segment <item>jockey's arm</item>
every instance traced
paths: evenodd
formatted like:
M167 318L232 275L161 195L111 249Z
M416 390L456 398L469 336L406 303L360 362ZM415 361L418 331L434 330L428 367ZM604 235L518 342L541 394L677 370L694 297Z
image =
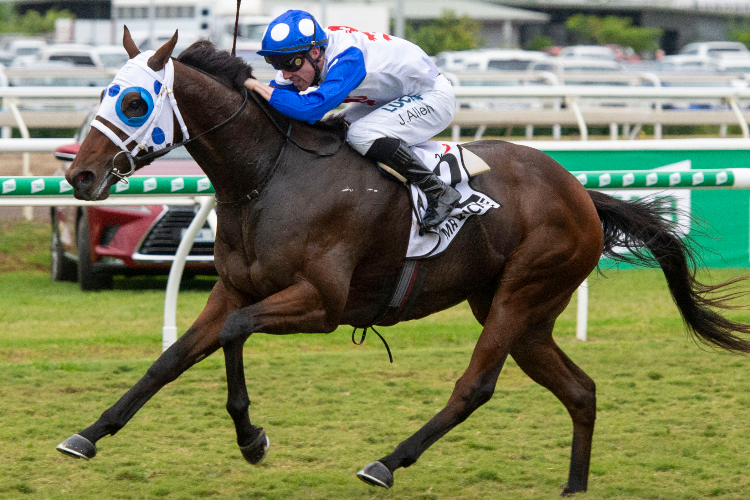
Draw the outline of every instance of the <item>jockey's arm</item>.
M334 58L328 65L328 70L325 81L321 83L317 90L304 94L283 88L274 87L253 79L245 80L245 86L249 89L255 91L268 100L273 107L285 115L298 120L313 123L323 118L326 113L340 105L351 91L360 85L366 74L362 52L358 49L351 47Z
M267 84L253 78L249 78L244 82L244 86L249 90L255 92L265 99L265 100L270 101L274 88Z

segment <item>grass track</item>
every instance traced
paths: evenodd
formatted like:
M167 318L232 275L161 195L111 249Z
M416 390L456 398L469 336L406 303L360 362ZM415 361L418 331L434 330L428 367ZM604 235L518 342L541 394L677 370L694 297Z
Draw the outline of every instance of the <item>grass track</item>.
M572 430L566 410L549 392L531 382L510 359L501 374L494 399L428 450L414 466L396 472L393 491L374 490L353 477L358 468L387 453L441 408L468 361L479 329L465 304L423 320L383 329L396 358L391 366L377 337L358 348L350 343L348 328L326 336L251 337L245 348L252 421L267 428L272 450L261 467L250 467L240 458L231 421L224 409L227 388L222 356L207 358L153 398L118 435L99 441L99 456L89 462L70 460L53 449L60 441L89 424L141 377L159 353L164 294L160 286L137 280L118 281L116 291L82 295L73 284L51 283L44 272L30 270L0 274L0 499L34 498L191 499L204 497L242 499L557 499L566 480ZM609 278L591 277L590 343L574 342L575 302L559 319L555 335L564 351L598 383L598 416L587 499L745 499L750 497L750 359L701 349L688 339L658 271L608 272ZM185 330L207 301L207 282L193 281L181 294L178 306L179 328ZM713 271L712 282L738 275L738 271ZM748 313L731 313L732 318L750 323Z

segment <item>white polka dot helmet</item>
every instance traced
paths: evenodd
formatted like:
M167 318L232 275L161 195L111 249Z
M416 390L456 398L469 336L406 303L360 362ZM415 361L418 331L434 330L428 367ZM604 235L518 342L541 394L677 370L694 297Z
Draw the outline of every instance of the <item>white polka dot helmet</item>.
M272 21L267 28L262 41L262 49L257 53L262 56L277 56L306 51L314 47L327 46L328 40L323 29L310 13L300 10L289 10Z

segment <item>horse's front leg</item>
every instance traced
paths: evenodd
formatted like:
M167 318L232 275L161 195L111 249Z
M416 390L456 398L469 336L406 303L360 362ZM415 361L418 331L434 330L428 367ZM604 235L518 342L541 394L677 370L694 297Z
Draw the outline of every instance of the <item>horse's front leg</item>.
M307 281L300 282L257 303L234 312L227 319L221 332L220 339L225 355L228 389L227 410L235 424L238 444L245 459L252 464L259 464L265 456L269 443L264 430L251 424L248 411L250 403L246 388L243 361L243 345L252 333L261 332L271 334L312 333L331 333L338 325L338 320L345 304L346 294L338 295L338 299L325 301L317 288Z
M146 374L111 407L102 413L98 420L92 425L58 445L57 449L66 454L79 458L90 459L96 455L95 443L101 438L107 435L113 435L120 430L149 399L168 383L174 380L187 369L215 351L220 347L219 336L223 324L229 314L240 306L219 280L210 295L206 306L192 326L170 348L166 350L148 370Z

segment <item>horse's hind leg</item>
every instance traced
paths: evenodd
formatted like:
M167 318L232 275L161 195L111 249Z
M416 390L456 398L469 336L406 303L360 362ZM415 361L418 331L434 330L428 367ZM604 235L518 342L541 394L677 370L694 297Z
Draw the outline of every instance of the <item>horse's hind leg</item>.
M484 311L480 320L484 326L467 369L457 382L446 407L413 435L398 445L392 453L368 465L357 474L359 478L373 485L389 487L393 484L392 472L399 468L411 466L425 450L444 435L471 415L475 410L488 401L493 395L497 379L507 356L518 338L539 325L540 318L549 318L552 323L569 299L572 290L549 294L549 289L539 282L530 283L526 280L519 280L512 283L501 285L491 301L487 300L477 308Z
M413 464L426 449L492 397L497 379L506 357L518 342L533 342L550 334L555 320L569 302L575 290L595 266L601 252L601 233L596 230L600 223L592 209L586 214L575 217L566 212L554 219L554 224L538 224L536 228L516 250L506 266L496 291L485 290L470 298L472 309L480 323L484 325L467 370L457 382L446 407L417 432L397 446L392 453L364 468L357 476L373 485L389 487L393 482L392 471ZM574 447L575 476L570 486L579 491L585 487L585 480L579 476L588 468L592 423L582 416L585 412L573 416L578 430ZM562 389L555 389L563 401L573 409L583 399L585 408L590 408L593 401L593 385L579 383L583 389L581 398L567 397ZM560 224L566 220L574 221L569 224Z
M98 420L92 425L58 445L57 450L74 457L89 459L96 455L95 442L107 435L113 435L120 430L149 399L168 383L174 380L191 366L215 351L220 347L219 336L222 326L228 314L237 308L222 285L220 280L212 291L206 307L186 333L179 338L176 343L166 350L148 370L146 374L111 407L102 413Z
M550 390L565 406L573 421L573 436L568 484L563 491L563 495L586 491L596 411L595 383L561 351L552 338L551 334L553 325L530 332L519 338L512 347L511 354L522 370L536 382Z

